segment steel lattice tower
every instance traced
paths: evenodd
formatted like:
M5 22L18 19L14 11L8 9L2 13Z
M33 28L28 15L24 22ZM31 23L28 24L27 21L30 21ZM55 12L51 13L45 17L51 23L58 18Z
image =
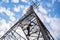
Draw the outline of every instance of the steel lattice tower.
M0 38L0 40L54 40L54 39L51 35L49 31L47 29L39 18L34 11L33 7L34 9L34 6L37 6L35 5L33 6L30 6L27 12L26 11L26 15L25 13L23 17L22 15L22 17L17 23L16 21L16 25L15 23L4 35ZM20 35L21 32L17 32L18 29L20 31L21 29L23 33L22 36L24 34L25 37L21 36L21 33Z

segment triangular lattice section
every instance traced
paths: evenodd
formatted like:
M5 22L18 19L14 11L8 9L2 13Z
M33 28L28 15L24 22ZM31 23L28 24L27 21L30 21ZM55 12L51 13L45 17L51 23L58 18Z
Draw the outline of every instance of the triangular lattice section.
M13 26L0 38L0 40L54 40L50 33L49 32L43 24L36 14L33 9L33 5L32 7L31 5L29 9L24 16Z

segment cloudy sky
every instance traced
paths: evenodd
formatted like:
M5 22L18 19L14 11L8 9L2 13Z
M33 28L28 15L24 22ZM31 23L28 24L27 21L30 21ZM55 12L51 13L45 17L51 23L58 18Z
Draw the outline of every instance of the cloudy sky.
M13 25L25 14L27 8L28 8L32 3L33 5L32 0L4 0L0 0L0 37ZM60 40L60 0L34 0L33 1L37 3L38 1L40 4L38 8L34 9L36 13L42 21L46 27L50 32L52 36L53 36L55 40Z

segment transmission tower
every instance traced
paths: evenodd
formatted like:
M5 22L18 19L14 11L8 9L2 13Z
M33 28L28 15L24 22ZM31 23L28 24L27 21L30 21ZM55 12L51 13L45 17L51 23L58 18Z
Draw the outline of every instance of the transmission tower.
M24 16L23 16L19 19L19 21L16 22L16 24L13 25L0 39L0 40L54 40L54 38L51 36L50 32L47 29L42 22L39 17L36 14L34 10L34 7L36 8L37 6L35 4L30 6L29 8L28 11L26 11L26 14L24 14ZM19 31L22 31L23 32L21 36L21 32L19 32ZM24 34L24 36L22 36ZM19 30L19 31L16 30ZM24 37L25 36L25 37Z

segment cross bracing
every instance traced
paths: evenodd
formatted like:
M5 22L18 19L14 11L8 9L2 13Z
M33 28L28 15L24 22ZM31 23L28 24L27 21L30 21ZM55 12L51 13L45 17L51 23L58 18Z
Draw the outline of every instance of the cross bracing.
M23 16L19 19L20 20L15 23L17 24L14 24L1 38L0 39L1 40L54 40L54 39L48 30L44 25L37 15L36 14L33 8L35 6L30 6L27 12L25 12L27 13L23 15L25 16Z

